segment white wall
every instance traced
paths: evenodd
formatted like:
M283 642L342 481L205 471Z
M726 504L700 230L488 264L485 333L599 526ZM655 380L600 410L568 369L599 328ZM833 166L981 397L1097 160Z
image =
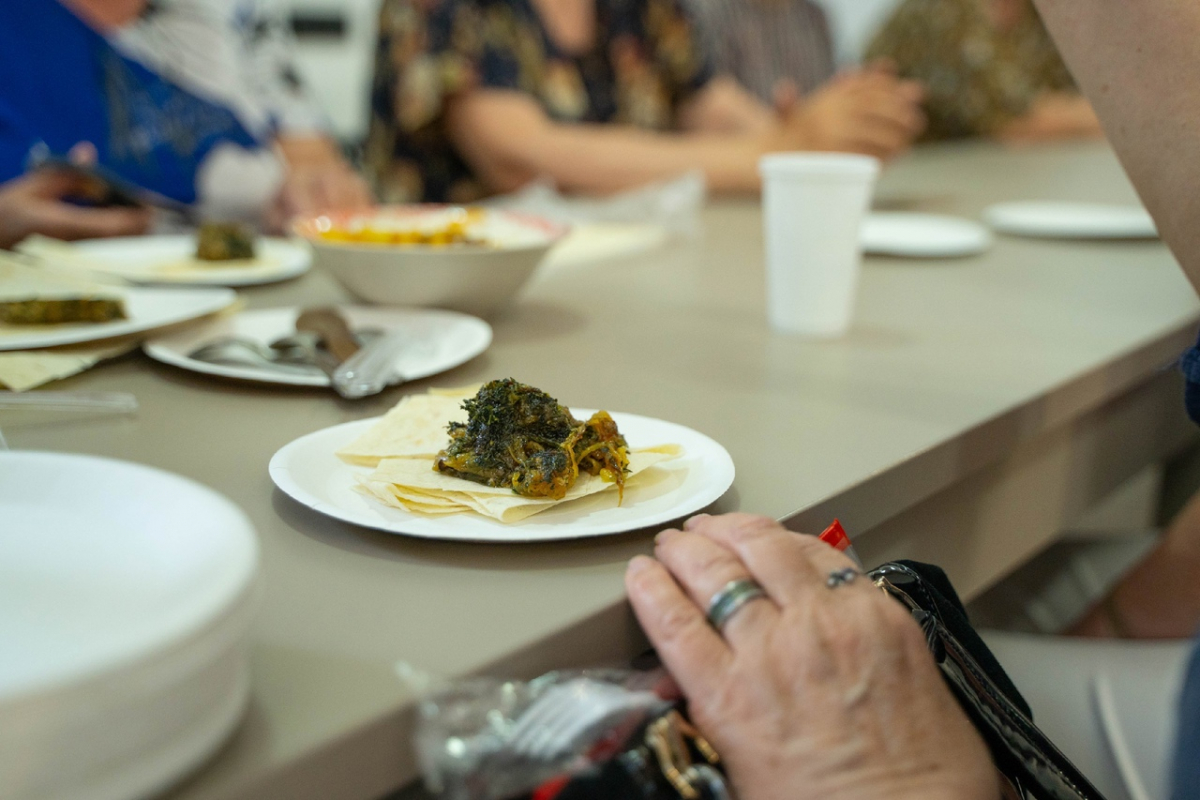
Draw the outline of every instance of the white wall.
M358 141L365 135L369 116L369 95L376 41L377 13L381 0L285 0L279 4L292 10L344 15L347 21L346 37L340 39L302 38L298 41L296 60L297 67L320 105L329 116L338 137L347 141Z
M874 35L885 22L895 7L899 5L900 0L815 0L826 9L833 29L836 50L840 64L851 64L858 63L864 50Z

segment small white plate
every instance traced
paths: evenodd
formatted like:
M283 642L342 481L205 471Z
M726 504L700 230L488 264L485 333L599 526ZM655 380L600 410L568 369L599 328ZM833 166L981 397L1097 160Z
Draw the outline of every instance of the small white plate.
M1124 205L1039 201L1020 201L993 205L984 210L984 220L996 231L1012 235L1045 238L1090 239L1134 239L1157 238L1158 234L1154 221L1143 207L1135 205Z
M734 481L734 464L728 452L718 443L703 434L678 424L630 414L611 414L632 448L671 443L683 446L683 456L660 464L641 476L654 480L636 482L625 490L624 502L618 507L616 492L603 492L540 513L518 523L506 525L470 512L442 517L424 517L391 508L354 490L357 476L369 475L374 470L345 464L334 453L379 421L375 418L342 424L301 437L277 451L268 468L276 485L296 501L330 517L374 529L424 538L497 543L556 541L619 533L658 525L696 512L721 497ZM578 419L586 419L595 411L587 409L571 409Z
M860 237L864 252L870 254L917 258L949 258L970 256L985 252L992 244L992 237L987 228L974 221L951 216L903 212L876 212L868 215L862 226Z
M195 259L196 239L195 235L159 235L89 240L76 243L72 249L80 256L79 265L119 276L137 283L219 286L250 286L276 282L296 277L308 271L312 262L311 250L304 240L262 237L256 239L257 256L253 259L234 262L208 262Z
M226 288L164 288L112 287L113 292L122 296L128 319L96 324L66 324L39 326L0 326L0 351L42 348L96 341L155 329L214 313L232 304L236 299L236 292Z
M485 351L492 341L492 329L487 323L475 317L447 310L345 306L338 308L352 329L375 328L384 331L401 329L411 333L413 345L396 360L397 372L406 380L415 380L443 372L466 362ZM249 367L214 364L189 358L189 354L208 342L229 337L249 339L266 345L295 331L295 321L302 309L293 307L245 311L172 332L146 342L142 349L155 360L195 372L229 378L294 386L329 387L329 378L314 368L312 374L291 374Z

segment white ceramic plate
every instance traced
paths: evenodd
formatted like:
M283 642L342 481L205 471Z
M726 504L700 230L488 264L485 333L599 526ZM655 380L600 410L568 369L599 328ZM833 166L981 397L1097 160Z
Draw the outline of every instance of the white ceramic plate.
M1039 201L1021 201L993 205L984 210L984 220L996 231L1012 235L1045 238L1094 239L1156 238L1158 234L1153 220L1143 206Z
M603 492L532 516L519 523L507 525L469 513L434 518L424 517L388 507L354 490L357 476L366 476L372 469L346 465L334 453L377 422L377 418L342 424L304 436L280 449L270 461L270 475L278 487L300 503L330 517L374 529L426 538L501 543L552 541L612 534L658 525L696 512L721 497L734 481L734 464L728 452L714 440L696 431L674 423L628 414L611 414L632 448L675 442L684 448L684 456L661 464L641 476L655 480L637 481L625 491L624 503L617 505L617 492ZM587 419L594 410L571 409L578 418Z
M985 251L992 245L992 237L987 228L973 221L951 216L903 212L876 212L868 215L861 229L860 238L865 253L891 256L921 258L949 258L975 255Z
M207 315L225 308L236 300L236 292L226 288L164 288L112 287L113 291L123 297L128 319L98 324L66 324L47 326L0 326L0 351L41 348L88 342L146 331Z
M159 235L92 240L76 243L73 249L81 257L80 264L139 283L221 286L252 286L286 280L303 274L310 268L312 260L311 250L304 240L260 237L256 241L257 255L256 259L234 262L205 262L194 258L196 240L194 235Z
M468 315L444 310L345 306L339 308L352 329L374 328L384 331L402 329L411 333L413 345L396 360L397 371L405 380L415 380L443 372L466 362L485 351L492 341L492 329L486 322ZM214 364L193 359L187 355L209 341L232 336L268 344L294 332L296 319L302 309L294 307L245 311L167 334L146 342L142 349L155 360L195 372L229 378L294 386L329 387L329 378L314 367L312 374L289 374L249 367Z

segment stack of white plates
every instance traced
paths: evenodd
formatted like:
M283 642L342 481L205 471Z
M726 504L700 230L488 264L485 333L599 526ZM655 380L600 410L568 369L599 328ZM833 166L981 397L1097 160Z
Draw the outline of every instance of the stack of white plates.
M85 456L29 452L0 452L0 796L9 800L129 800L160 791L213 752L234 729L249 697L245 645L258 569L257 539L247 518L226 499L190 481L139 465Z

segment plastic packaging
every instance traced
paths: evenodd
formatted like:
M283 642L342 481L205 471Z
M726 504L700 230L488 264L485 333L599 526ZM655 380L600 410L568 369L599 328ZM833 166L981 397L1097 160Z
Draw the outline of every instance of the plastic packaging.
M651 690L662 675L615 669L549 673L529 682L476 679L456 683L430 692L419 706L416 742L418 759L429 791L450 800L502 800L530 792L554 778L583 772L611 757L634 731L652 716L661 714L672 705Z
M700 215L706 196L706 185L703 173L694 171L672 180L648 185L602 198L564 196L550 183L543 181L533 183L514 193L492 199L490 206L533 214L566 224L577 225L588 223L631 223L659 225L670 234L686 238L697 238L701 233Z
M134 413L139 409L135 395L123 392L78 392L56 391L32 391L21 393L0 393L0 410L77 411L91 412Z

